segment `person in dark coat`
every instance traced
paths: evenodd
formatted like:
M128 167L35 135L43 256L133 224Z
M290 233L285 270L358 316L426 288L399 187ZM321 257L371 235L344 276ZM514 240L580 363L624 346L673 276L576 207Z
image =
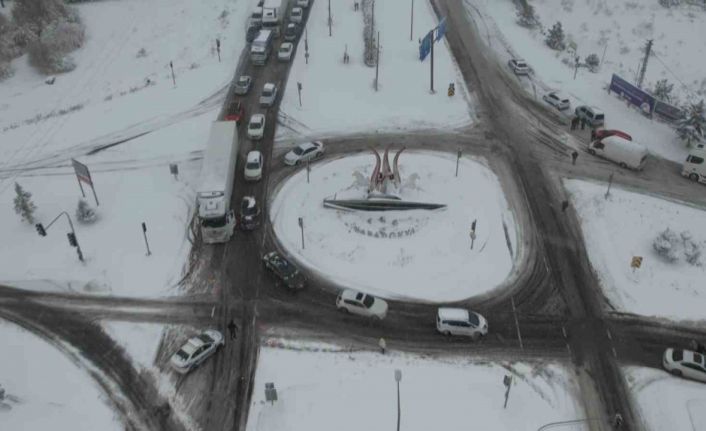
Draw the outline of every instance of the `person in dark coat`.
M230 334L230 339L233 340L237 338L237 326L234 321L235 320L231 319L227 326L228 329Z
M576 130L578 126L579 119L577 116L573 116L571 120L571 127L570 125L571 130Z
M585 118L581 118L580 122L581 124L581 130L585 130L586 122Z

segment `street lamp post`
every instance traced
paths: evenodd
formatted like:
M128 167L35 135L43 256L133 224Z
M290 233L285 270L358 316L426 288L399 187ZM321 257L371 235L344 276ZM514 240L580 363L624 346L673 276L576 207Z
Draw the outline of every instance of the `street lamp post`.
M395 379L397 383L397 412L398 410L397 419L397 431L401 430L400 429L401 410L400 399L400 382L402 378L402 374L401 370L397 369L395 371Z

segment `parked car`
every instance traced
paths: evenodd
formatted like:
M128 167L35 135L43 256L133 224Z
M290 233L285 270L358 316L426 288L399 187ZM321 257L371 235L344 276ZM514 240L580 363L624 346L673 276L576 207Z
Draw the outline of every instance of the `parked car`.
M556 109L561 110L570 109L570 103L569 99L560 94L556 92L551 92L543 95L543 100L556 108Z
M236 95L246 95L249 91L251 87L252 83L252 78L247 75L241 75L236 82L234 91Z
M241 122L245 115L243 104L238 100L230 102L228 110L224 118L227 121L234 121L239 124Z
M579 119L583 119L591 127L596 127L604 124L604 113L598 109L599 108L583 105L579 106L575 109L575 114Z
M302 22L303 20L303 9L300 7L293 7L290 13L290 21L298 24Z
M696 182L701 182L706 184L706 151L701 143L691 150L684 163L681 172L682 176L686 177Z
M688 350L669 348L664 351L662 363L665 369L669 372L676 376L683 377L703 382L706 382L706 362L703 354Z
M299 26L295 23L291 22L287 24L287 25L284 32L284 40L287 41L295 41L298 35L299 31Z
M298 6L304 8L308 8L309 4L309 0L296 0L296 6Z
M251 196L244 196L241 201L239 217L239 225L242 230L255 230L259 225L260 210L257 204L255 197Z
M305 278L302 276L297 267L286 259L276 251L272 251L263 256L263 261L268 269L280 280L284 283L287 288L293 291L299 290L305 288Z
M324 155L324 144L320 141L313 141L300 144L292 150L285 154L284 159L284 163L290 166L299 165L300 163L309 161L320 158Z
M336 305L339 310L345 313L357 314L366 317L374 317L381 320L386 317L388 306L387 302L374 296L350 289L346 289L339 294L336 300Z
M522 59L512 59L508 61L508 65L513 71L517 75L529 75L530 69L527 63Z
M276 84L272 83L265 83L260 97L259 102L261 106L268 107L272 106L275 102L277 96L278 88Z
M251 24L259 24L261 27L262 23L263 13L263 9L262 5L260 5L255 7L250 16L249 20Z
M250 151L247 155L245 167L244 172L244 177L246 181L256 181L261 179L262 176L263 162L262 152L255 150L254 151Z
M454 335L469 336L475 341L486 335L488 331L488 324L486 319L479 314L465 309L457 308L445 308L443 307L438 309L436 325L438 332L447 335Z
M202 363L206 359L217 351L218 348L224 344L224 337L218 330L207 330L199 335L190 339L171 357L170 362L171 366L179 373L186 373Z
M588 149L589 154L600 156L616 163L623 168L629 168L637 170L643 169L647 159L648 152L646 147L634 141L630 141L616 135L599 140L596 140L590 143Z
M278 51L278 60L280 61L289 62L291 59L294 47L293 43L289 42L283 42L280 46L280 47Z
M265 116L262 114L255 114L251 116L248 126L247 134L250 139L255 140L259 140L264 137L265 123Z
M618 136L623 138L629 141L632 141L632 137L628 134L624 132L619 130L604 129L598 128L595 133L595 139L599 140L611 136Z

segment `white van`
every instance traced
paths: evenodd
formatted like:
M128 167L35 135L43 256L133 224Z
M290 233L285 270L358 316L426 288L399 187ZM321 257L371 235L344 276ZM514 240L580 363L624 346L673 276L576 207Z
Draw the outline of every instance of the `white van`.
M438 308L436 326L438 332L447 335L453 335L470 336L473 340L477 340L486 335L488 331L488 324L486 319L479 314L465 309L457 308L443 308Z
M272 47L273 34L271 30L263 30L265 29L259 31L257 36L252 43L250 53L251 63L258 66L264 66L268 60Z
M692 150L684 163L681 174L686 177L694 181L706 184L706 149L697 148Z
M646 162L648 151L644 146L634 141L630 141L616 135L590 142L588 149L589 154L597 155L612 161L624 168L629 168L637 170L642 170Z

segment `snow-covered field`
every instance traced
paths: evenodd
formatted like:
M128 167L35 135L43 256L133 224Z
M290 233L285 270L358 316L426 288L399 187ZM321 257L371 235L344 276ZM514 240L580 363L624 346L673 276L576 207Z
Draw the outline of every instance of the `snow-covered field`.
M430 94L429 57L422 64L418 58L418 39L439 24L427 1L416 2L414 14L414 38L410 41L409 4L404 14L396 2L375 2L375 24L380 33L381 48L379 72L379 92L374 91L375 68L367 67L364 62L364 23L362 12L353 10L353 2L330 2L333 19L332 36L328 37L328 2L315 1L307 23L309 52L310 56L306 65L304 36L300 40L280 109L284 125L277 128L277 139L302 136L319 137L326 135L376 131L392 131L433 128L453 128L470 123L471 110L467 89L444 41L435 44L435 94ZM455 82L456 95L448 98L446 91L450 82ZM299 104L297 82L302 84L302 108ZM347 64L342 63L346 47L351 61Z
M161 324L142 323L111 321L106 321L101 324L109 335L117 341L125 350L136 365L145 369L149 369L153 367L154 362L160 342L165 326Z
M597 106L605 112L607 127L625 130L656 154L681 163L686 157L686 146L677 139L673 130L665 124L645 118L633 108L629 108L614 94L609 95L605 90L613 73L633 82L647 39L654 39L654 56L650 59L645 78L645 87L650 88L657 80L666 78L675 85L673 93L684 103L689 95L694 102L703 97L696 93L706 91L706 79L703 74L706 28L703 24L706 13L702 8L685 6L671 9L662 8L657 1L605 0L530 0L545 30L560 21L567 36L567 42L574 42L582 62L587 55L595 53L602 58L605 49L605 62L596 74L582 67L574 81L574 69L561 62L567 53L559 54L546 46L543 35L537 30L529 30L516 24L516 5L510 0L468 0L483 16L482 20L475 9L468 7L468 11L479 23L480 33L491 40L491 46L499 53L503 65L509 58L508 49L517 56L526 59L535 72L534 77L539 98L545 90L561 90L570 97L573 106L588 104ZM527 80L522 80L531 94L532 90Z
M21 57L13 62L16 75L0 84L0 201L8 203L0 208L0 235L9 247L0 248L0 282L35 289L62 290L136 296L156 296L173 293L189 253L188 224L193 213L194 188L200 169L201 150L205 145L211 121L215 120L245 41L243 28L251 3L225 0L190 1L182 0L122 1L89 2L77 6L87 28L87 43L74 54L78 69L59 76L51 87ZM37 221L46 225L63 210L71 215L86 262L80 264L65 235L69 230L65 217L55 223L44 238L38 236L33 226L22 223L9 204L15 195L13 188L15 180L33 195ZM69 159L74 156L90 168L100 203L98 221L91 225L78 224L74 216L80 193ZM84 155L96 146L143 134L147 134L91 156ZM145 222L152 255L147 257L140 223ZM169 174L169 163L179 164L178 180ZM168 62L174 63L177 85L173 87ZM222 62L217 62L215 39L220 38ZM88 203L95 207L90 189L85 186ZM79 104L80 108L64 114L58 112ZM15 168L32 168L17 175ZM143 47L147 56L136 56Z
M467 358L435 358L393 354L382 356L378 353L311 352L303 345L297 350L261 348L247 427L248 431L300 430L324 430L395 429L397 418L397 391L395 369L401 370L400 394L401 412L400 428L408 431L437 429L458 430L464 429L532 431L547 423L584 417L580 404L575 398L577 386L571 371L558 364L520 363L493 363ZM278 400L273 405L265 401L264 386L271 381L277 390ZM503 408L505 389L502 378L512 374L513 380L507 408Z
M101 391L88 374L77 368L73 362L53 346L36 336L10 323L0 319L0 343L3 347L0 356L0 386L6 390L5 400L0 400L0 429L31 431L54 430L90 431L101 430L122 430L122 426L104 400Z
M608 201L604 197L607 185L568 179L564 184L571 195L572 202L579 216L589 257L599 276L604 293L614 307L619 310L643 315L665 317L673 319L703 321L706 296L703 290L706 268L703 255L696 264L690 264L685 259L683 233L689 233L692 242L702 249L706 249L706 211L683 204L623 190L612 187ZM668 262L653 249L653 242L664 229L671 229L679 240L674 245L676 262ZM643 256L642 267L633 271L630 266L632 256Z
M704 384L674 377L663 371L640 367L626 367L624 371L628 385L629 392L638 408L647 430L652 431L672 430L677 431L690 431L706 429L706 392L704 392Z
M512 272L519 241L515 221L498 180L483 160L467 157L461 159L458 177L455 177L456 155L437 152L406 151L400 155L401 198L411 201L446 204L448 208L431 211L422 210L383 212L350 212L324 208L322 204L324 198L351 199L364 199L375 160L371 153L312 163L309 185L305 168L289 178L276 193L271 204L270 216L280 242L298 260L326 277L332 277L340 284L385 297L435 301L459 300L485 293L501 284ZM475 244L471 251L470 229L473 220L477 220ZM301 249L301 236L298 217L303 217L305 246ZM509 250L508 239L514 250Z

